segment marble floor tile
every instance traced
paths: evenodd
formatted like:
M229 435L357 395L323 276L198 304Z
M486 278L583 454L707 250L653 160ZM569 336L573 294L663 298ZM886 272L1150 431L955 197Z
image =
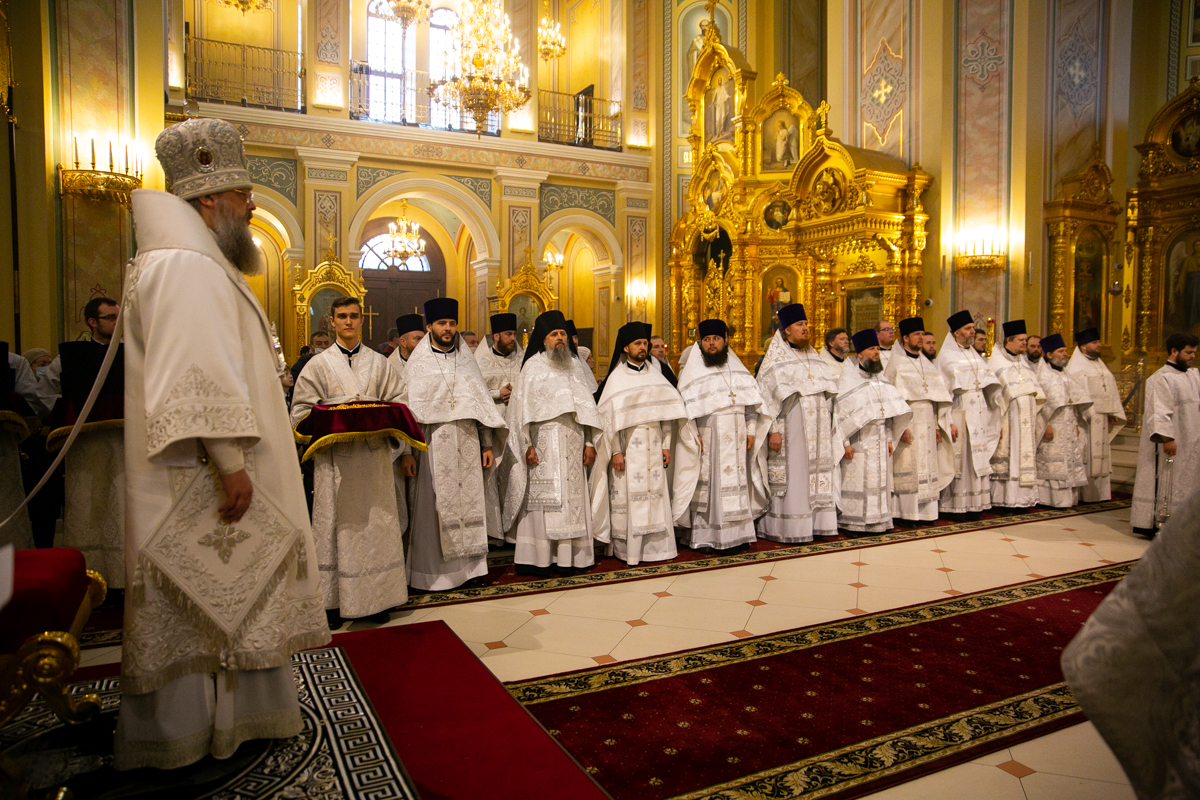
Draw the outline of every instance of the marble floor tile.
M669 596L660 600L641 618L650 625L707 630L728 633L743 629L754 607L745 602L692 597ZM779 583L775 581L766 583Z
M1028 559L1015 558L1016 552L985 554L974 552L950 551L942 554L942 561L946 567L958 571L990 572L1008 574L1023 575L1032 571L1025 563Z
M552 613L534 617L510 634L500 638L510 647L528 650L537 650L590 658L607 654L633 629L624 621L556 615Z
M875 565L868 562L867 566L861 567L859 571L859 582L871 587L880 587L945 591L952 587L946 573L934 567L918 567L883 565Z
M1009 555L1018 552L1012 544L1001 539L1002 534L994 531L979 535L983 532L972 532L947 536L943 536L931 541L931 549L940 549L951 553L989 555Z
M852 617L854 615L840 610L769 604L754 609L745 627L746 631L756 635L772 633L831 622L840 619Z
M671 575L605 584L604 588L614 591L618 591L642 593L650 593L668 591L672 583L677 579L678 575ZM572 591L579 591L574 589Z
M1093 561L1098 560L1093 548L1086 546L1080 541L1075 538L1070 541L1047 542L1033 541L1018 541L1013 544L1020 553L1033 557L1081 561Z
M1010 747L1014 759L1039 772L1111 783L1128 784L1128 779L1118 761L1091 722L1086 722Z
M947 574L951 587L955 590L965 593L979 592L1029 580L1027 576L1019 575L1012 573L996 573L972 571L961 571L957 570Z
M579 589L564 593L544 607L552 614L622 621L640 619L644 613L660 599L649 592L612 591L602 587Z
M669 591L674 596L681 596L745 602L758 599L766 584L759 576L767 574L765 566L757 566L750 573L742 569L739 573L730 574L730 570L716 570L682 575L676 578Z
M949 596L942 591L868 586L858 590L857 608L867 612L877 612L910 605L948 599Z
M592 658L575 656L543 651L506 648L487 650L480 658L498 680L507 682L525 680L548 675L596 667L596 663Z
M1108 783L1100 781L1037 772L1020 779L1027 800L1136 800L1136 795L1130 784Z
M651 624L634 628L608 653L619 661L625 661L655 656L668 653L734 641L738 638L728 632L712 631L689 628L670 627Z
M903 567L926 568L937 568L943 566L941 554L933 552L928 546L916 548L910 546L904 547L887 545L862 549L860 561L872 566L885 565Z
M1095 557L1088 559L1071 559L1032 557L1024 560L1030 573L1035 573L1045 576L1058 575L1103 566L1099 558Z
M982 800L1028 800L1019 779L993 766L971 763L965 763L868 795L879 800L963 800L967 798L978 798Z
M435 608L423 621L441 619L464 641L486 642L503 640L507 636L534 618L526 611L494 607L478 607L469 603Z
M506 597L488 600L477 601L471 604L478 606L505 608L522 610L526 611L545 608L548 604L563 596L566 592L560 591L549 592Z
M832 584L780 579L768 582L760 598L769 605L777 604L843 611L857 607L857 588L846 584Z
M859 568L856 564L843 561L819 560L815 558L799 558L777 562L771 566L769 574L775 578L818 583L849 584L857 581Z
M972 759L970 763L991 766L995 766L1013 760L1009 748L1004 748L993 753L986 754L976 759Z

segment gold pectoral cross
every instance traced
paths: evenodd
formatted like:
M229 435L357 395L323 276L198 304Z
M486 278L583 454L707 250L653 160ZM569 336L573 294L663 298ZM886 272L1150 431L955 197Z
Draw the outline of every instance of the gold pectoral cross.
M736 400L736 394L734 391L730 391L729 396L732 402Z

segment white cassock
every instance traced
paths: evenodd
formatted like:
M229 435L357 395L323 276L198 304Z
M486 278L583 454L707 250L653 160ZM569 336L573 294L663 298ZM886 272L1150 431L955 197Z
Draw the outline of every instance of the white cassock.
M838 358L829 351L828 347L821 349L819 355L821 359L827 366L831 376L835 382L840 381L840 377L849 357ZM855 359L851 358L849 366L855 365Z
M906 443L897 439L893 456L893 489L891 503L893 517L913 521L931 521L937 519L940 493L954 480L955 468L954 451L950 426L953 399L938 368L920 353L913 357L902 345L884 370L884 377L894 385L911 408L913 416L908 429L913 441Z
M835 455L832 434L832 403L838 389L828 367L812 348L798 350L788 345L781 331L776 331L760 366L757 380L763 399L762 413L772 421L767 435L779 433L783 442L778 453L766 447L759 453L754 467L771 495L766 513L757 522L757 534L768 540L786 543L811 542L814 536L837 536L837 523L834 490Z
M600 422L595 402L571 358L560 368L543 351L529 357L518 375L507 410L508 439L501 471L506 476L503 521L506 531L515 524L515 563L540 567L585 568L594 565L593 526L587 471L583 463L584 448L599 435ZM540 461L536 467L527 466L526 451L532 445Z
M688 531L682 540L687 547L723 550L752 542L757 538L754 522L767 506L767 496L760 474L750 468L765 445L772 418L760 414L764 402L755 379L732 351L728 351L728 360L723 367L708 367L698 343L692 346L697 350L679 376L678 390L683 397L689 418L695 422L701 442L699 479L687 514L681 523ZM755 437L752 450L747 450L747 436Z
M1200 371L1193 369L1180 370L1169 361L1146 380L1141 434L1131 515L1131 525L1137 532L1152 532L1182 507L1185 500L1196 490L1200 469ZM1173 457L1165 455L1162 443L1174 439L1177 451Z
M880 373L870 374L857 365L843 371L833 409L834 440L843 448L835 488L838 511L838 527L857 532L881 532L893 528L891 509L892 479L892 461L889 444L894 447L912 419L912 412L898 390ZM853 458L845 459L845 447L853 447Z
M405 380L405 373L407 360L400 355L400 348L396 347L387 357L388 362L401 380Z
M412 450L406 442L390 437L363 438L337 442L315 453L312 522L322 592L326 609L338 609L341 616L351 618L368 616L404 604L408 599L402 538L409 520L405 490L394 462ZM314 405L331 405L360 401L398 402L403 382L383 355L361 344L351 360L336 342L308 361L295 383L291 413L293 426L300 424Z
M223 257L210 230L190 204L162 191L136 190L132 200L139 250L127 273L123 297L125 337L126 568L130 578L125 597L121 679L122 696L115 740L115 767L171 769L208 755L226 759L245 739L294 737L304 727L288 658L296 651L329 643L305 495L268 321L244 276ZM242 520L224 526L215 512L224 500L215 472L233 472L242 467L248 474L254 494Z
M125 588L124 548L125 486L126 479L123 424L94 421L86 423L64 459L63 545L80 550L84 554L88 569L100 572L111 589ZM39 399L48 414L61 396L61 360L55 357L37 384ZM108 347L93 341L94 346L102 352Z
M997 445L1000 415L1001 393L1000 382L979 353L969 346L960 347L950 333L946 337L935 361L953 398L952 421L959 434L953 443L955 458L954 479L942 492L939 502L940 513L975 513L991 507L991 460Z
M881 346L879 350L880 359L885 371L889 364L893 354L900 354L896 351L904 349L900 346L894 346L891 348L884 348Z
M29 434L29 420L14 411L0 411L0 520L6 519L23 502L25 495L21 466L20 444ZM23 398L35 414L39 412L36 381L28 362L20 354L8 353L8 367L14 373L14 391ZM11 544L17 549L28 549L34 546L31 523L27 510L22 510L0 533L0 546Z
M1031 364L1023 355L1012 356L1001 346L996 346L987 365L996 375L1002 387L1000 414L1000 440L992 457L991 498L992 506L1023 508L1032 507L1038 502L1036 452L1045 428L1039 414L1045 399Z
M498 470L508 430L486 386L475 358L459 334L448 352L431 347L431 335L426 335L411 352L405 372L404 401L422 427L428 451L419 455L417 483L409 541L408 577L411 587L427 591L448 590L487 573L487 521L485 484L489 473ZM481 449L492 446L495 460L488 471L482 469Z
M1084 382L1093 404L1088 411L1088 424L1084 446L1084 455L1087 471L1087 482L1080 490L1081 502L1097 502L1110 500L1112 467L1111 444L1125 425L1126 415L1114 376L1103 360L1099 358L1091 359L1077 346L1065 370ZM1110 422L1110 417L1115 418L1115 422Z
M1038 502L1044 505L1063 508L1073 507L1079 503L1079 489L1087 483L1086 463L1084 459L1087 420L1092 402L1082 381L1064 370L1058 370L1044 357L1036 368L1037 380L1046 399L1040 412L1041 420L1038 427L1044 430L1048 425L1053 432L1052 438L1040 439L1036 452L1036 463Z
M598 383L595 377L591 367L587 365L585 352L591 354L586 348L579 348L580 352L574 356L582 380L585 386L590 386L591 391L594 393L598 387Z
M646 363L636 370L624 359L609 371L598 407L603 432L597 447L597 460L592 471L592 512L597 541L611 542L616 556L632 566L644 561L667 561L677 556L674 525L685 518L699 477L699 450L695 424L689 418L682 398L660 373ZM610 466L614 454L624 454L625 470L619 473ZM662 451L671 451L670 467L664 469Z
M524 349L517 345L513 352L506 356L499 355L485 342L474 351L474 355L485 383L500 415L506 417L508 405L499 399L501 390L504 386L513 386L520 372L524 354ZM502 496L498 487L501 470L491 470L485 485L488 536L493 539L513 541L512 532L503 526L501 520L501 510Z

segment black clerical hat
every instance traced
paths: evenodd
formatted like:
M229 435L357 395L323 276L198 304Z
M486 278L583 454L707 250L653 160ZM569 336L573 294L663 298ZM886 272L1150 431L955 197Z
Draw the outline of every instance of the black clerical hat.
M640 339L649 339L649 326L639 321L633 321L626 324L619 329L615 340L613 354L609 364L609 374L619 365L625 347Z
M1060 333L1054 333L1042 338L1040 345L1043 353L1047 355L1061 348L1065 348L1065 342Z
M956 331L975 321L970 312L964 309L954 314L946 320L951 332Z
M452 319L458 321L459 304L456 299L447 297L439 297L428 301L424 304L425 320L428 325L436 321L446 319Z
M899 321L899 332L902 337L907 336L915 332L926 330L923 318L919 317L913 317Z
M1076 332L1074 336L1076 344L1082 346L1100 340L1100 334L1096 328L1090 328Z
M574 337L578 335L578 332L575 324L572 319L566 319L565 322L566 326L565 330L567 331L569 337Z
M1018 320L1011 320L1003 323L1003 335L1005 339L1015 336L1027 333L1025 320L1022 319Z
M425 325L424 318L419 314L414 313L400 316L395 321L396 328L399 336L403 336L410 332L425 332Z
M523 357L522 364L528 361L532 356L544 351L544 341L547 335L556 330L562 330L567 331L569 337L569 322L559 310L551 309L539 315L536 319Z
M871 347L878 347L879 345L877 332L872 328L868 328L855 333L852 338L854 349L856 353L861 353L865 350Z
M698 328L698 334L700 339L710 336L718 336L728 339L728 329L726 323L719 319L708 319L700 322Z
M806 313L803 305L799 303L794 303L786 306L779 310L778 314L779 324L781 329L785 330L793 324L799 321L807 321Z
M490 325L491 333L495 334L508 331L516 331L517 327L517 316L513 313L502 313L490 316Z

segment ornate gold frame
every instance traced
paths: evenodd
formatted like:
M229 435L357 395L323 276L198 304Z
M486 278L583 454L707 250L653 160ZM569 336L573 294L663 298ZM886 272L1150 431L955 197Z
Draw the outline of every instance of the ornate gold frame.
M532 248L525 248L525 262L517 273L509 280L500 286L496 298L495 314L505 311L513 298L522 294L530 296L537 300L542 312L556 307L558 298L553 292L547 275L540 274L532 262Z
M361 278L361 270L348 269L338 262L331 246L323 261L305 274L304 279L293 287L296 339L296 351L308 344L310 333L310 304L313 296L322 289L331 288L340 290L343 295L357 297L362 303L367 292Z

